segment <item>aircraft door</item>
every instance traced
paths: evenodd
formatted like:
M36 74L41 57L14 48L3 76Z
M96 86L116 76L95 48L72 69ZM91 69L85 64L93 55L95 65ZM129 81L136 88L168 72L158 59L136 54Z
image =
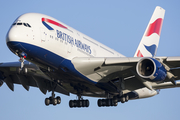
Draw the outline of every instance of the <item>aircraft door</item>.
M71 53L72 49L72 48L71 44L68 44L67 47L67 53Z
M40 28L41 40L41 42L45 42L46 40L46 36L47 34L43 28Z

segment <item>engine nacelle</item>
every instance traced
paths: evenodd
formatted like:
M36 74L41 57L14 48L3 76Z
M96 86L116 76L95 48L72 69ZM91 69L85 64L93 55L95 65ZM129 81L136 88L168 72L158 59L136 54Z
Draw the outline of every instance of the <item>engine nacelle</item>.
M152 58L144 58L142 59L137 63L136 68L137 74L144 79L148 80L152 82L157 82L162 81L166 78L167 72L163 65L157 60Z

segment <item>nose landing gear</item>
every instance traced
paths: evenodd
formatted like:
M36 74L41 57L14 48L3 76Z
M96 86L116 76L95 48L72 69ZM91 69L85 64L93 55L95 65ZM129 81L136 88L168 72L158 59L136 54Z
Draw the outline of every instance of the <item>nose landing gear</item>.
M21 62L20 71L22 71L24 66L24 60L27 56L27 54L23 52L20 54L20 57L19 62Z

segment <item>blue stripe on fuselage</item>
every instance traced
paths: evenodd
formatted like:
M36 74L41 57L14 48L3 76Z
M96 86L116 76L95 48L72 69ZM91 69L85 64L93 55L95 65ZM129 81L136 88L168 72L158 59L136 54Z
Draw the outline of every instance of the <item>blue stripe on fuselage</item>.
M68 70L67 72L71 74L76 77L73 78L77 80L77 76L81 78L82 79L87 80L95 84L98 82L96 82L91 80L77 71L74 67L74 66L71 61L60 56L50 51L45 49L31 44L19 42L8 42L7 44L10 49L16 51L14 50L18 50L26 53L27 54L27 58L32 58L39 63L46 65L47 67L50 66L56 69L60 69L67 68Z
M55 30L50 26L46 23L46 22L42 21L43 24L50 30Z

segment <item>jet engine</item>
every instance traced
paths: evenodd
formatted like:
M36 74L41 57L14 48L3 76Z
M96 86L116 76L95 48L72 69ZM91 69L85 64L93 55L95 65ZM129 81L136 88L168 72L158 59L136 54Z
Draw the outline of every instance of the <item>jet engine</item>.
M137 74L144 79L145 79L152 82L157 82L162 81L166 78L167 72L163 65L157 60L153 58L144 58L142 59L137 63L136 68Z

